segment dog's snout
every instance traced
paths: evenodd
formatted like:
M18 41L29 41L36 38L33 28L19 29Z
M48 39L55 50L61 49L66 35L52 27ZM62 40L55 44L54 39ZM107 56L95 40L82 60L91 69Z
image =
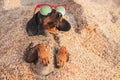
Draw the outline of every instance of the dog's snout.
M56 16L56 18L58 18L62 17L62 14L61 13L57 13Z

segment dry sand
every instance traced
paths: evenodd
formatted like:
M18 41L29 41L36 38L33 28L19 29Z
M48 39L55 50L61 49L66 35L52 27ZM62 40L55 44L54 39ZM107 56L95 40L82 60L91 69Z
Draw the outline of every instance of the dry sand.
M120 80L120 5L120 1L118 0L74 0L74 2L71 0L60 0L62 1L54 0L0 0L0 55L0 80ZM64 45L67 49L70 55L69 60L63 68L58 69L54 68L53 61L54 47L57 47L57 45L53 38L54 37L50 34L49 33L47 37L43 36L35 36L31 37L27 35L25 28L28 21L32 16L33 14L33 10L35 6L38 3L65 4L71 9L69 9L64 17L66 19L71 23L72 29L68 32L59 32L57 36L59 36L60 40L60 46ZM32 64L26 63L23 58L25 49L32 41L35 45L40 43L44 43L49 51L50 59L50 63L48 67L44 67L39 64L36 65ZM47 74L49 74L47 76L43 76ZM76 33L76 29L78 33Z

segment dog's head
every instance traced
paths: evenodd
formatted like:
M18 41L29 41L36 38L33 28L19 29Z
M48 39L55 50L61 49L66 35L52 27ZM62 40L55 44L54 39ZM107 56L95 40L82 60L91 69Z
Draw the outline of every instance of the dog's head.
M52 12L45 16L40 14L40 12L38 12L38 18L37 16L38 20L37 18L39 24L43 24L41 25L45 28L48 28L59 27L59 26L62 21L62 14L58 12L57 12L54 10L52 10Z
M68 21L64 19L63 19L62 15L63 16L62 14L53 9L52 9L51 13L50 13L47 15L42 15L39 10L36 14L35 13L31 20L27 23L27 28L26 28L29 35L38 35L45 32L45 31L48 32L52 33L56 33L57 30L62 31L69 31L71 27Z

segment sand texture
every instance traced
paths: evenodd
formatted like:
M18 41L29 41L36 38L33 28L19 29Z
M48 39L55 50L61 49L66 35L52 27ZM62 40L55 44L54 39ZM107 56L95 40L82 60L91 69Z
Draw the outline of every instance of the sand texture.
M0 80L120 80L120 1L118 0L0 0ZM54 49L59 47L58 45L51 34L47 34L47 36L41 36L43 35L35 36L28 36L26 32L26 25L27 23L33 15L33 11L36 4L38 4L39 3L50 3L56 5L56 4L60 4L67 5L69 8L65 16L62 16L69 21L72 27L70 31L66 32L59 32L57 36L59 37L60 46L65 46L67 49L69 53L69 61L65 64L63 68L58 69L54 68L54 60L53 56L55 52ZM46 45L49 52L50 60L50 64L46 67L41 66L43 65L37 64L36 65L27 63L24 60L24 54L25 50L27 47L32 41L35 45L42 43Z

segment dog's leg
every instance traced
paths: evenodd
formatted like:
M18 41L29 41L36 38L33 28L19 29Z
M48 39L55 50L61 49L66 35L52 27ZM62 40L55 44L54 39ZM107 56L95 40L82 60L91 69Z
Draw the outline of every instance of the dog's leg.
M38 44L40 45L35 46L35 50L37 50L38 54L38 62L42 63L43 65L47 66L49 62L48 53L46 47L42 44Z
M57 53L56 56L56 61L57 67L63 67L66 63L68 59L68 55L67 51L65 47L60 47L60 48Z

